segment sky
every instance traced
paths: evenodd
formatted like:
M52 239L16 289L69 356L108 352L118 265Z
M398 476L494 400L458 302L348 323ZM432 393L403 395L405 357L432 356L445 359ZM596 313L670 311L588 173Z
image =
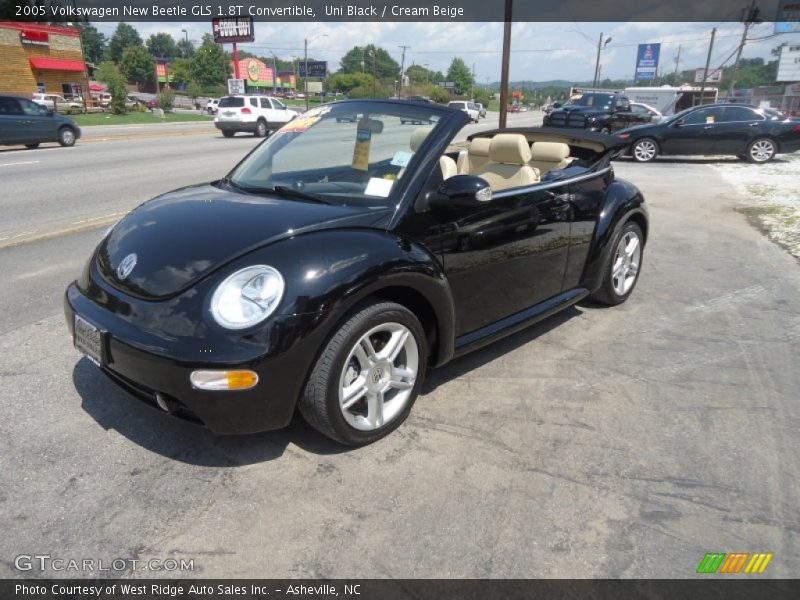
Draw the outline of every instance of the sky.
M637 44L661 42L660 71L673 72L680 45L680 70L702 68L705 64L711 29L718 28L711 66L732 65L744 27L741 23L660 23L642 22L592 23L513 23L509 79L539 81L558 79L585 81L593 78L599 36L611 39L601 54L602 78L633 79ZM334 22L295 23L255 22L255 43L238 45L242 49L264 57L273 54L284 60L303 56L304 39L309 39L309 58L329 61L329 71L339 69L338 59L354 46L373 43L386 49L400 64L402 57L402 45L407 46L404 65L419 64L445 73L453 57L460 56L474 70L477 84L499 81L500 77L503 23L435 22L409 23L385 22L344 23ZM743 57L771 59L770 50L783 42L800 43L800 33L774 35L772 23L762 23L751 28ZM210 33L211 23L133 22L145 41L153 32L165 31L180 39L184 28L190 40L198 44L203 33ZM117 23L95 24L109 38Z

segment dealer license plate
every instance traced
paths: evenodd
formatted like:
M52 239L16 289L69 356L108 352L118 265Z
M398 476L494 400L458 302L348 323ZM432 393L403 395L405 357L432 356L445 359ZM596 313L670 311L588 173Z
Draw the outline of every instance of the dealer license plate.
M76 314L74 325L74 345L78 350L84 354L93 362L99 366L103 365L103 333L96 327Z

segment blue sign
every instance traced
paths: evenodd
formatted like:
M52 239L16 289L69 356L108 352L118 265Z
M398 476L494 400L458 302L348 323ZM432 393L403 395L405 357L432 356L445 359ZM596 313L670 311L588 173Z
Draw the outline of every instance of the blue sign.
M299 77L318 78L327 78L327 61L312 61L299 61L298 63Z
M655 43L651 44L640 44L638 47L635 77L636 80L651 80L655 78L657 73L660 51L660 43Z
M796 33L800 32L800 1L792 0L784 1L783 0L780 4L775 22L774 29L774 34L785 33Z

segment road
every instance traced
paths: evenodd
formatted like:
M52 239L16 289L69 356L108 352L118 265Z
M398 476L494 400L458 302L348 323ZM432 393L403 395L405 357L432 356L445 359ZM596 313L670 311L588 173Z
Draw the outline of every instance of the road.
M192 425L164 417L115 388L72 348L61 313L61 293L84 263L102 230L65 233L1 249L0 328L0 474L0 577L18 577L13 558L40 552L61 558L194 559L194 571L179 574L203 577L692 577L705 552L774 552L766 576L791 577L800 571L800 445L796 444L800 417L800 270L793 258L761 236L734 208L736 194L706 163L678 160L649 165L615 162L616 172L642 187L651 208L652 230L637 291L627 304L610 310L583 305L433 372L406 425L384 441L355 451L331 444L299 421L286 430L244 437L216 437ZM81 145L68 151L0 152L0 164L32 159L40 163L5 167L0 197L4 236L35 227L52 233L78 220L116 213L166 189L220 175L256 142L250 138L228 140L191 136L146 143L105 142ZM121 574L137 578L165 574L124 569Z

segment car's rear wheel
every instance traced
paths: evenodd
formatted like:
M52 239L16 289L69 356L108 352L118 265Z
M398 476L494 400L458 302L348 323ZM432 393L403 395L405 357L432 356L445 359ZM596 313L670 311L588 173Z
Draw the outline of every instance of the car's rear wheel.
M631 154L636 161L641 162L649 162L654 160L657 156L659 151L657 142L651 138L643 138L635 141L631 148Z
M768 138L757 138L748 145L746 156L748 161L754 163L765 163L773 159L777 152L777 148L775 142Z
M310 425L325 435L341 443L356 446L371 443L389 434L406 419L418 395L425 375L428 353L424 331L417 317L402 305L389 302L376 301L359 307L337 330L318 359L311 374L299 403L300 412Z
M68 147L75 145L76 138L74 130L70 127L62 127L58 133L58 141L61 146Z
M222 133L225 138L229 138L233 137L235 133L234 131L224 130L223 129Z
M265 137L268 132L267 124L263 120L259 120L256 125L256 128L254 134L257 137Z
M29 144L25 144L25 147L29 149L35 149L39 147L40 143L31 143Z
M641 228L634 222L628 221L615 239L612 252L605 267L602 285L591 297L593 301L612 306L617 305L626 301L633 291L638 280L642 264L644 239Z

